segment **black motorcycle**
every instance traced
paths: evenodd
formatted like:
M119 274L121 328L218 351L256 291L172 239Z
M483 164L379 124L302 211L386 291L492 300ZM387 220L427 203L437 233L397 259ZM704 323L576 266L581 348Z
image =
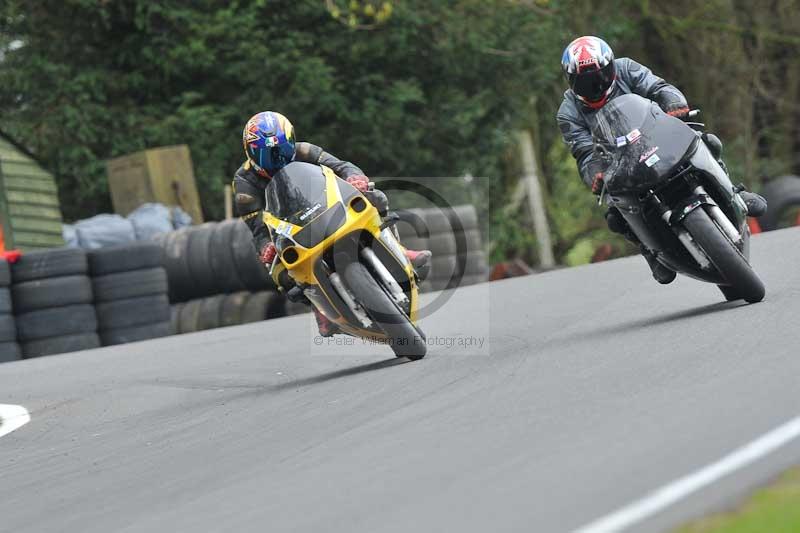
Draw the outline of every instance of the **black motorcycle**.
M597 124L593 132L595 152L605 164L604 188L599 201L619 210L636 236L645 247L653 252L659 261L671 269L700 280L717 284L727 300L743 299L750 303L761 301L765 294L764 284L749 264L749 229L746 222L747 208L739 193L744 188L734 186L728 175L707 146L702 124L684 121L666 114L653 102L634 94L627 94L610 101L597 114Z

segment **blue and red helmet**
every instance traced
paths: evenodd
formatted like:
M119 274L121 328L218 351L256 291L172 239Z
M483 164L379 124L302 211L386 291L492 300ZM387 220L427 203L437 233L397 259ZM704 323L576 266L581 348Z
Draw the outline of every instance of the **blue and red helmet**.
M583 103L592 108L602 107L607 101L614 87L616 76L616 72L613 51L607 43L598 37L590 36L584 36L576 39L567 46L562 55L562 68L570 87L576 95Z
M293 124L284 116L276 112L266 111L257 114L249 119L243 130L243 146L249 162L256 171L263 175L272 176L295 158L295 138Z

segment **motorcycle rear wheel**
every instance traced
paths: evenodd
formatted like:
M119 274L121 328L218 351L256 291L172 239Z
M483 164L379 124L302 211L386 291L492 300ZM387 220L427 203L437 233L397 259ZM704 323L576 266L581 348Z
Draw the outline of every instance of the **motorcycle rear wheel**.
M697 208L688 214L683 221L683 225L711 262L729 283L730 287L722 293L729 299L729 295L735 295L751 304L761 301L765 295L765 286L743 255L702 208Z
M410 320L377 282L365 266L357 262L352 262L345 268L344 277L345 284L369 315L386 335L393 351L397 357L406 357L412 360L422 359L426 355L427 347L424 335L412 324Z

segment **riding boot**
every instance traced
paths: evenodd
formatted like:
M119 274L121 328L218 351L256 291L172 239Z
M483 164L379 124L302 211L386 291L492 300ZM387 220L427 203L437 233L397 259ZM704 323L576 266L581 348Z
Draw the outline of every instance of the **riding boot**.
M640 252L647 262L651 270L653 276L656 281L661 284L668 284L675 280L677 273L659 262L654 254L643 245L640 245Z

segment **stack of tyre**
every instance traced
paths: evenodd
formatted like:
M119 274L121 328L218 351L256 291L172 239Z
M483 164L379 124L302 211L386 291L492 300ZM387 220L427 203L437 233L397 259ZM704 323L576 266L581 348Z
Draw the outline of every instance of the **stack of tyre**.
M476 209L473 205L459 205L447 211L456 244L456 270L459 276L459 286L471 285L488 281L490 270L485 251Z
M16 329L14 317L12 313L12 303L10 291L8 287L11 281L10 268L6 260L0 259L0 362L6 362L20 359L21 355L21 351L16 339Z
M93 300L92 284L88 274L87 258L84 249L60 248L51 250L26 253L15 263L11 265L11 291L18 338L21 344L23 354L25 358L96 348L101 345L97 333L97 320Z
M245 291L240 291L234 293L195 299L186 302L174 304L171 309L172 331L177 334L189 333L211 329L261 321L286 315L286 301L282 295L272 291L262 291L253 293Z
M423 291L451 288L479 283L488 280L489 270L484 250L475 206L470 205L462 205L449 208L412 209L405 212L402 217L409 221L416 218L417 224L402 222L397 225L401 240L407 248L416 250L429 249L433 255L430 275L422 285ZM417 232L422 225L427 231Z
M235 219L217 223L207 223L199 226L189 227L157 236L155 240L163 248L165 265L169 281L171 303L182 302L214 295L227 294L243 291L254 291L274 290L274 285L265 268L259 263L250 231L242 221Z
M167 274L163 267L162 250L158 244L146 242L134 242L89 251L89 262L101 341L103 345L114 345L161 337L171 334Z
M800 176L788 175L776 178L768 182L761 191L768 204L768 210L758 221L762 230L767 231L793 226L800 225Z

